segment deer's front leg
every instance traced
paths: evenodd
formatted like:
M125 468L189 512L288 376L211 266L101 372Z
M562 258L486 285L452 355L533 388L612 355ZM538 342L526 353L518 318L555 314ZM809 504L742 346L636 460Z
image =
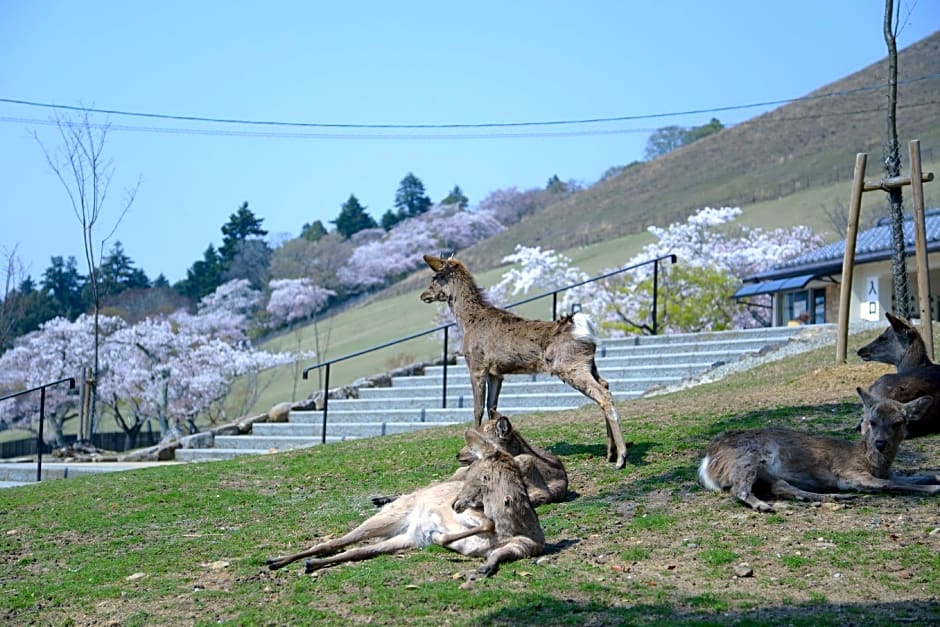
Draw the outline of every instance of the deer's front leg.
M486 378L484 370L470 367L470 375L474 406L474 425L478 428L481 424L484 412L485 395L486 387Z
M501 387L503 380L503 376L486 373L486 414L489 415L489 412L496 409Z

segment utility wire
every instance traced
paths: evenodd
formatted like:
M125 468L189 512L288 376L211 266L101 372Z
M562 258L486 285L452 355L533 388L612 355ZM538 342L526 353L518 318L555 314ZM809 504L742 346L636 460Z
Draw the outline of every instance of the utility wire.
M471 140L550 138L636 134L649 134L659 129L654 128L600 129L561 131L493 132L469 133L335 133L233 129L194 128L126 125L89 122L90 126L111 131L138 132L195 136L216 136L285 139L350 140ZM783 117L767 118L764 123L781 123L791 121L860 115L883 112L883 107L826 113L817 113ZM25 118L0 116L0 123L12 123L45 126L55 126L59 123L53 119ZM899 110L940 104L937 99L924 102L898 105ZM734 128L737 124L728 124L724 128Z
M167 120L220 124L332 129L392 129L404 130L427 129L469 129L575 125L631 121L723 112L844 96L885 88L881 84L815 95L745 104L683 111L608 117L546 121L435 124L381 124L298 122L205 117L192 115L177 115L109 109L89 108L0 97L0 102L25 106L122 116ZM940 72L929 75L898 81L899 85L940 78Z

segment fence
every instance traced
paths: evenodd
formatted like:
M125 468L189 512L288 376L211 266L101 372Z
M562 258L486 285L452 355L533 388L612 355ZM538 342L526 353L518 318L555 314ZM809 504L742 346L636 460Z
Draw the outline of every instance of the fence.
M302 379L307 380L309 371L324 368L323 399L323 412L321 442L326 442L330 376L331 365L437 332L443 331L443 357L442 408L446 408L449 328L457 324L452 322L330 360L307 367L302 372ZM669 254L619 269L509 304L507 309L552 296L552 320L557 318L557 295L570 289L601 280L648 265L653 264L653 287L651 331L654 336L657 332L657 314L659 271L660 263L667 260L674 265L677 261L677 255Z

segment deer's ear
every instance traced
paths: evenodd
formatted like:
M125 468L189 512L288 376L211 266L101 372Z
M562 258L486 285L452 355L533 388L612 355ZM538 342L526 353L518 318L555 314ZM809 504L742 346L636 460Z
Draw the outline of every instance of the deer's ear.
M467 445L477 459L480 459L497 450L496 447L486 440L474 429L467 429L465 432L465 440Z
M922 396L903 405L903 413L907 422L920 420L931 407L934 401L933 397L929 396Z
M912 330L913 326L906 320L897 316L896 316L889 312L885 312L885 315L891 326L897 334L907 331Z
M423 258L430 268L435 272L439 272L444 266L446 262L441 258L425 254Z
M504 416L495 412L495 410L491 410L495 413L496 421L495 428L497 435L501 439L506 439L512 431L512 426L509 420Z
M869 409L878 402L876 397L871 394L866 390L858 386L856 389L865 409Z

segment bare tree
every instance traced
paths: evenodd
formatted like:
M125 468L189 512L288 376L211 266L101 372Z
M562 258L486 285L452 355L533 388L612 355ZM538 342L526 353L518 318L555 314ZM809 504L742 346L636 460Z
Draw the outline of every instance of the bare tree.
M17 323L22 318L24 302L20 295L15 293L19 282L23 274L23 270L16 252L18 245L14 245L12 250L0 249L0 260L3 264L4 278L2 300L0 304L0 352L11 343L14 336Z
M90 409L86 424L92 426L87 436L94 432L96 425L96 394L94 384L98 377L100 337L99 316L102 293L100 266L107 241L112 237L133 203L140 185L140 179L128 190L111 229L99 239L99 227L114 171L111 161L105 157L104 150L110 123L94 123L87 110L74 117L57 113L52 117L58 132L57 146L50 151L35 131L33 136L44 153L47 163L66 191L72 210L82 229L83 244L95 326Z
M894 0L886 0L883 29L888 51L888 91L887 136L883 149L883 156L886 178L899 177L901 162L896 119L897 97L897 70L898 60L896 38L899 28L899 15L895 16ZM896 313L903 318L909 318L909 290L907 281L903 225L904 224L902 191L900 186L890 188L888 193L892 238L892 274L894 289Z

